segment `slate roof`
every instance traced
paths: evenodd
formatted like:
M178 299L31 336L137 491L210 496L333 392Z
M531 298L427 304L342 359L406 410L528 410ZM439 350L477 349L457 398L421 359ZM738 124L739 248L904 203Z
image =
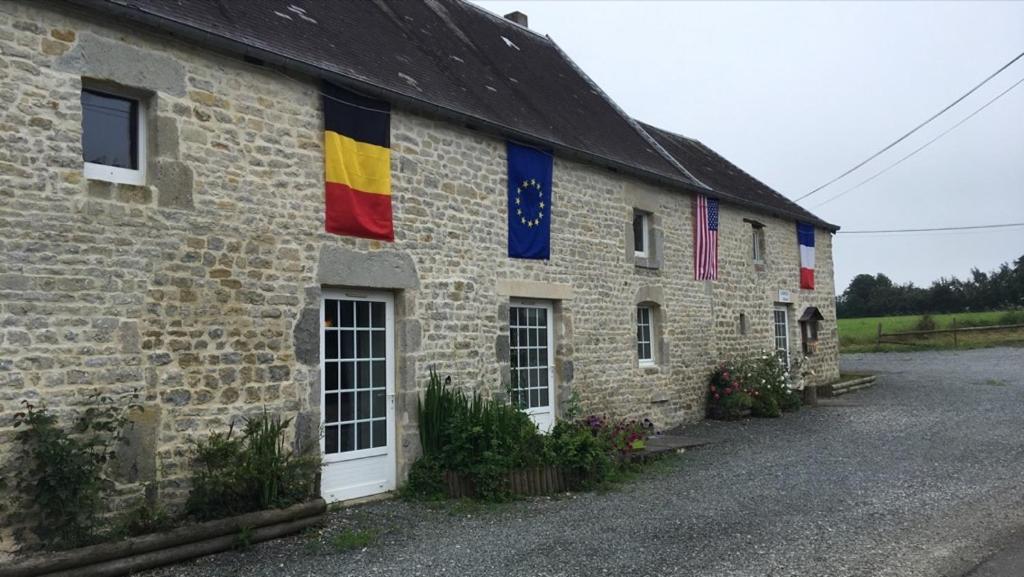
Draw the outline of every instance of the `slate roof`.
M670 133L654 129L647 133L592 82L550 38L461 0L429 0L390 2L383 0L68 0L92 10L100 10L130 22L151 26L189 41L291 68L403 106L515 139L551 147L566 155L691 191L705 191L655 145L651 135L665 148L675 147L670 154L692 172L741 171L708 149L704 162L710 170L690 168L688 162L696 159L684 144L677 144ZM796 217L807 213L751 177L746 177L760 188L748 190L740 178L720 181L724 199L756 207L776 208L782 214ZM820 225L820 219L800 216Z
M390 99L451 111L466 119L538 144L542 143L609 161L612 166L631 168L685 185L691 183L650 145L627 117L588 80L549 38L460 0L431 0L392 2L364 0L73 0L78 4L115 10L121 16L184 34L201 32L208 39L242 44L255 57L275 55L305 64L363 92L384 94Z
M746 172L697 140L686 137L639 121L640 126L646 131L674 158L702 183L708 186L725 200L731 200L773 215L798 219L833 231L838 230L837 226L824 221Z

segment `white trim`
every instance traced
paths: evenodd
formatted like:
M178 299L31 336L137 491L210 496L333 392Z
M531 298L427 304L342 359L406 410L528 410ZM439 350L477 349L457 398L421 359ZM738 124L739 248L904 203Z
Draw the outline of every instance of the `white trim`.
M548 406L532 407L524 410L538 426L543 433L547 433L555 423L557 412L557 405L555 381L555 351L554 340L555 324L553 303L549 301L518 299L510 299L510 308L519 307L541 309L545 311L546 317L546 333L548 392ZM510 358L513 351L510 345ZM510 332L512 326L510 318Z
M142 186L146 184L147 148L147 141L148 129L146 119L146 104L144 100L137 97L106 88L93 89L87 84L83 86L83 90L101 93L135 102L137 131L136 150L137 169L130 169L88 162L83 162L83 176L87 179L123 184Z
M639 349L639 345L646 343L650 351L650 357L641 357L638 349L637 354L639 367L653 367L657 365L654 346L655 322L654 307L647 305L638 305L636 315L637 315L636 326L638 330L645 326L647 331L648 340L644 341L637 339L637 348ZM640 311L644 309L647 313L646 323L642 323Z
M396 438L395 393L395 340L394 295L389 292L324 288L321 293L318 331L320 335L320 410L319 420L321 431L325 431L325 365L326 361L324 332L325 310L324 301L329 300L383 302L385 306L385 369L387 377L385 390L386 406L386 428L387 440L384 446L344 452L327 455L324 435L320 439L320 452L323 458L323 468L345 466L341 463L351 463L352 467L365 466L370 461L359 462L372 457L383 458L383 479L371 479L366 482L338 487L321 487L322 496L330 502L352 499L396 489Z
M784 362L787 369L789 368L791 352L789 317L789 306L775 305L773 308L773 334L773 349L777 354L782 350L785 354ZM784 337L785 345L784 349L779 347L778 323L776 315L780 311L783 315L783 319Z
M765 263L766 236L763 226L752 225L752 259L754 263L762 265Z

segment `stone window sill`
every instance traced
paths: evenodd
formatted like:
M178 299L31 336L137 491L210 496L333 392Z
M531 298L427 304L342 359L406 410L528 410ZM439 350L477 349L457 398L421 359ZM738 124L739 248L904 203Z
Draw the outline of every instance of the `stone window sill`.
M649 270L660 270L660 263L655 259L648 257L645 258L641 257L634 257L634 264L636 268L644 269Z

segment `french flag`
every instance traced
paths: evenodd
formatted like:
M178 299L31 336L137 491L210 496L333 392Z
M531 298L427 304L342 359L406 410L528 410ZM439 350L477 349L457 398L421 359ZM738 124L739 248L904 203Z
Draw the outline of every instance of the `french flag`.
M797 222L797 229L800 257L800 289L814 289L815 247L815 229L813 225L801 222Z

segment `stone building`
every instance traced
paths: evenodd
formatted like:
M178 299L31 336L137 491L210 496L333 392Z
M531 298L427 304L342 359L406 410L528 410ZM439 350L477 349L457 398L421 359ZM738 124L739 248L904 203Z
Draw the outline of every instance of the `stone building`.
M524 26L457 0L400 3L161 0L0 1L0 392L0 463L13 451L12 417L22 401L43 402L59 414L87 405L91 395L138 393L144 408L131 432L133 448L119 466L124 497L150 496L177 503L187 490L188 441L263 408L296 417L299 436L316 435L325 422L333 435L324 472L324 496L339 501L393 489L417 454L416 401L432 366L464 387L504 396L512 380L510 359L524 344L510 342L510 333L536 338L536 419L549 422L574 392L586 411L651 419L661 429L702 419L708 371L721 360L779 348L795 359L807 347L807 382L822 383L838 377L831 236L837 228L802 209L696 141L631 120L548 38ZM325 233L322 86L324 80L390 103L394 243ZM508 258L505 142L510 139L553 150L550 260ZM697 281L694 272L694 197L699 194L720 200L717 280ZM84 143L106 110L131 119L119 142L134 163L126 169L82 160ZM800 290L796 221L815 225L817 287ZM325 352L326 341L370 339L373 351L346 364ZM320 385L349 370L372 385L358 394ZM800 316L821 315L815 342L802 343Z

